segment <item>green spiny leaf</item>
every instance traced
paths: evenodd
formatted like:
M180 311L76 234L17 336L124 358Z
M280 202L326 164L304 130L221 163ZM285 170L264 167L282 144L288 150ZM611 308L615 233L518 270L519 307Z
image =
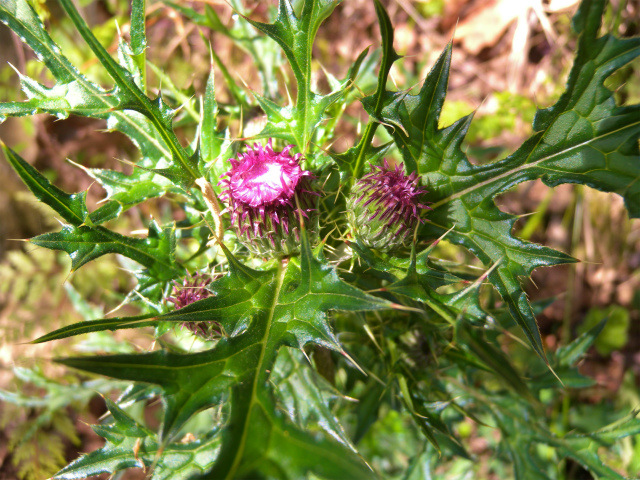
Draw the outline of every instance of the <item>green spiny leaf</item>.
M63 327L40 337L33 341L32 343L36 344L83 334L93 332L110 330L111 331L128 328L141 328L147 326L153 326L157 324L157 321L152 314L147 314L135 317L115 318L85 321Z
M205 165L215 161L220 153L221 143L220 138L216 135L217 131L216 121L218 113L218 105L215 98L215 83L213 65L212 63L210 73L206 83L201 124L200 147L201 160Z
M475 357L483 361L500 379L504 381L516 391L520 395L532 403L536 402L528 387L522 378L502 352L497 349L486 340L480 330L471 326L463 320L459 323L458 330L458 334L461 340L460 344L466 346L473 353Z
M138 239L124 236L102 227L63 225L61 231L44 234L30 239L31 243L46 248L65 251L71 258L74 271L92 260L109 253L118 253L134 260L147 268L152 276L161 280L169 280L179 275L181 271L174 261L175 235L174 227L168 227L161 229L153 221L149 230L149 236L145 239Z
M131 109L137 105L127 107L121 93L117 89L110 92L91 82L78 71L61 52L60 48L51 39L33 8L25 0L7 0L0 3L0 21L8 25L36 54L46 65L58 82L53 88L47 88L28 78L21 75L22 86L29 99L25 102L10 102L0 104L0 121L7 116L31 115L42 111L65 119L70 113L98 118L107 119L108 128L120 131L128 135L141 151L147 168L152 168L159 162L168 165L176 151L182 149L170 129L170 119L165 112L164 118L157 105L152 104L151 108L155 124L144 115L132 110L119 111L126 107ZM144 86L144 67L135 63L135 68L138 73L131 79L132 73L111 60L110 66L122 74L138 93L143 96L134 82L138 79ZM183 185L188 185L192 181L176 166L157 170ZM140 9L136 6L136 30L139 31ZM161 117L165 120L162 128L158 128L158 122ZM169 145L172 141L176 142L173 155ZM147 99L143 102L147 107L151 100ZM137 42L142 39L141 35L136 34ZM83 21L76 15L76 20Z
M169 192L178 194L184 191L173 184L167 179L151 171L140 168L135 168L131 175L129 175L113 170L81 167L86 173L97 181L107 192L107 199L119 204L126 208L133 206L151 198L162 196ZM147 161L142 161L135 167L145 167Z
M121 202L111 201L106 203L93 212L89 213L85 202L86 192L67 194L53 185L40 173L6 145L0 144L5 156L18 175L32 192L39 200L52 208L66 221L73 227L80 227L84 226L93 227L118 217L123 210Z
M219 449L220 438L219 432L215 429L200 439L186 443L171 443L162 449L155 435L145 427L141 425L114 403L105 398L109 410L115 422L111 424L93 426L94 431L108 441L105 446L79 458L58 472L53 478L69 480L85 478L102 473L113 473L128 468L154 466L152 478L166 480L187 480L210 469Z
M42 202L54 209L61 217L72 225L79 226L83 224L88 215L88 213L85 201L86 192L74 194L68 194L62 191L50 183L47 179L12 150L3 143L0 144L6 158L13 168L33 194Z
M168 280L178 275L181 270L176 266L174 257L175 243L175 227L160 228L154 221L150 224L148 239L137 239L124 236L97 225L118 215L123 208L116 202L109 202L99 209L89 214L85 202L85 193L69 195L53 185L34 168L26 162L17 154L3 144L2 148L10 164L37 198L51 207L70 224L64 224L61 231L40 235L31 239L31 243L43 247L67 252L71 258L72 269L76 270L88 262L108 253L119 253L134 260L149 269L150 275L161 280Z
M355 452L356 448L329 407L327 398L336 397L336 392L315 372L309 368L303 354L292 349L281 349L273 369L271 379L277 393L277 398L280 408L287 412L291 420L301 429L311 430L314 424L326 432L342 444Z
M227 329L238 333L220 340L214 349L196 354L180 355L162 351L143 355L119 355L106 357L61 359L60 363L80 369L123 379L160 385L164 389L163 401L165 408L162 436L164 442L169 441L193 413L225 401L230 396L231 416L223 434L222 451L211 478L230 478L249 474L253 470L270 471L286 457L288 468L300 475L311 469L332 479L342 477L347 472L358 477L369 471L354 453L332 442L318 439L293 427L277 412L269 387L269 375L281 346L303 348L308 342L341 351L325 317L329 310L373 310L390 308L392 304L368 295L340 280L333 268L326 264L319 253L313 254L303 233L301 258L291 258L286 266L279 265L268 271L254 271L240 264L229 254L230 274L210 285L214 296L157 318L161 320L188 321L218 320Z
M521 285L521 279L528 278L535 268L575 261L568 255L515 238L511 235L515 217L499 210L493 200L495 196L524 181L540 178L550 187L562 183L582 183L606 191L616 192L624 196L631 216L640 215L640 168L637 139L640 127L638 106L617 107L610 91L602 85L606 77L640 54L640 39L616 39L610 36L596 38L603 7L603 1L583 3L576 25L581 36L577 57L565 93L556 105L539 113L534 123L535 134L508 158L488 165L473 166L459 148L472 117L466 117L441 130L437 124L447 82L451 51L449 45L433 68L418 95L401 92L386 94L380 120L397 127L390 130L408 165L416 165L434 200L428 221L421 233L422 238L440 234L455 225L448 240L464 245L486 264L498 265L488 278L507 303L513 316L538 354L544 358L544 351L533 313ZM369 114L375 113L369 105Z
M174 168L168 170L165 174L170 172L173 178L180 180L180 184L184 186L190 186L195 179L199 177L197 167L188 155L173 132L171 124L174 112L166 106L159 96L154 102L146 96L135 83L130 73L115 61L95 37L70 0L61 0L61 4L86 42L119 88L118 96L121 102L120 107L135 110L143 114L150 120L165 143L171 151Z
M340 0L305 0L301 13L297 16L289 0L280 0L277 18L274 23L268 24L246 19L253 26L277 42L282 49L292 69L297 85L297 93L295 107L281 107L264 97L254 94L270 121L260 136L274 136L295 142L305 155L309 151L314 132L324 117L325 112L329 106L344 96L351 82L341 85L339 89L325 96L314 93L311 89L311 56L314 39L321 24L333 11Z
M460 316L465 316L469 319L473 319L483 325L487 315L481 308L479 302L479 286L484 277L475 280L474 285L466 278L460 278L450 273L437 270L429 264L429 256L438 241L435 241L423 251L417 254L412 250L411 259L400 259L373 251L359 242L352 244L352 248L357 252L358 256L374 269L391 275L388 279L392 282L383 290L402 298L407 299L411 302L421 302L453 325ZM436 289L445 285L452 285L462 283L465 287L454 293L444 294L438 293ZM406 306L414 307L411 303Z

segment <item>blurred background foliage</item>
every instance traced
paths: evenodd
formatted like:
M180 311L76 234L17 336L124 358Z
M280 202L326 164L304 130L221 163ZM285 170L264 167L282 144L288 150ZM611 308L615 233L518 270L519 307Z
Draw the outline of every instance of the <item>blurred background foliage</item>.
M94 423L107 411L101 394L113 397L125 386L114 381L92 379L55 367L48 359L78 351L121 352L149 349L153 339L136 330L92 334L78 339L31 346L21 343L78 320L97 318L119 306L132 287L126 261L109 255L70 275L69 261L63 253L34 248L18 241L56 227L50 211L27 192L5 162L1 163L0 207L0 479L43 479L82 453L94 450L104 442L83 422ZM591 387L578 391L566 390L559 403L541 389L540 398L560 435L571 425L592 430L620 419L622 412L640 407L640 221L629 221L620 198L579 186L563 185L552 190L538 181L524 184L497 199L503 210L523 215L516 228L519 236L557 248L583 261L579 264L536 270L528 289L532 302L555 297L556 302L541 304L538 322L550 353L608 318L608 322L579 370L594 381ZM568 27L577 0L385 0L396 31L395 49L405 58L393 66L391 78L418 85L450 38L455 40L449 91L441 119L443 126L476 110L466 143L471 160L480 164L506 155L530 133L535 108L551 105L562 90L575 46ZM263 87L278 89L278 77L290 75L275 44L260 39L249 43L271 67L273 78L259 79L249 56L226 37L209 8L227 25L234 13L224 0L147 3L149 85L177 105L186 104L175 123L183 122L185 135L194 133L188 104L203 93L209 68L209 52L203 37L210 39L217 56L224 58L232 75L259 92ZM91 167L106 167L127 172L130 167L118 160L132 158L136 152L125 136L104 130L102 122L72 117L63 121L42 115L31 118L11 118L0 125L0 138L67 192L87 189L93 180L66 159ZM412 456L431 463L438 455L415 428L409 414L389 407L358 444L363 454L390 478L406 470ZM342 79L354 54L371 43L377 19L368 0L347 0L320 30L314 53L319 65ZM456 431L477 461L438 459L438 478L512 478L512 468L504 459L497 430L459 415ZM109 80L54 0L31 0L65 54L92 80L108 86ZM45 69L8 29L0 24L0 100L21 99L16 69L48 85L54 82ZM114 54L119 33L128 34L130 3L125 0L80 0L79 5L99 40ZM126 212L113 227L124 233L142 229L150 215L162 222L181 221L174 197L149 201ZM606 15L607 29L623 37L639 34L640 5L634 0L611 0ZM633 477L640 477L640 437L627 437L616 450L600 452L614 469ZM640 65L637 60L608 79L620 103L640 102ZM366 115L355 101L340 122L339 149L349 146ZM537 457L549 459L548 475L571 479L589 478L577 464L556 465L549 447L539 444ZM462 249L442 241L435 256L473 268L478 261ZM276 2L246 0L243 7L253 18L267 19ZM136 412L147 424L157 424L157 405ZM87 196L90 209L105 196L100 186L92 185ZM502 346L518 366L518 350L507 336ZM216 96L221 105L234 94L218 82ZM203 13L192 20L182 16L184 5ZM420 464L414 464L407 479L423 478ZM143 472L128 471L122 479L144 478ZM369 81L374 85L376 72L368 68ZM336 371L336 386L340 386L341 371ZM484 292L489 303L493 292Z

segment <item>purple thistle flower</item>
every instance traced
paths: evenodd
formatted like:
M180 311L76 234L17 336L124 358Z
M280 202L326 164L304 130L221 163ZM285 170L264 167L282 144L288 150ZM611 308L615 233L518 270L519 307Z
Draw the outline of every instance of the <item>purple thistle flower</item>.
M226 179L222 180L223 191L220 198L226 202L231 215L231 222L236 230L239 239L254 253L263 254L275 252L288 255L297 251L299 243L299 222L296 204L296 195L303 217L308 219L315 210L315 197L319 194L310 190L309 182L312 177L311 172L302 170L299 164L302 157L299 153L292 156L290 151L295 145L289 145L279 152L273 151L271 138L265 146L257 143L244 154L239 154L237 159L230 160L231 168L225 175Z
M187 272L187 276L183 279L182 286L174 280L173 295L166 299L175 304L176 311L198 301L212 296L212 292L206 288L212 281L212 277L210 276L198 273L192 275ZM183 322L182 327L188 329L195 335L207 340L212 340L218 338L223 334L219 324L213 321L209 322L204 321L202 322Z
M371 172L358 181L347 201L348 219L356 234L367 246L383 251L388 251L405 243L411 237L418 222L424 222L420 217L420 209L430 209L427 205L420 203L420 197L427 192L424 188L417 186L418 180L417 171L406 176L403 165L390 166L386 158L381 166L372 166Z

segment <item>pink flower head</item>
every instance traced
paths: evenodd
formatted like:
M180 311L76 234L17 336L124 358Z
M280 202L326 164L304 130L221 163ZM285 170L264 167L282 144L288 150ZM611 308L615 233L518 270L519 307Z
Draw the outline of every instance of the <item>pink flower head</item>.
M306 219L314 209L314 202L311 195L319 195L309 189L309 181L312 176L311 172L302 170L299 163L302 157L299 153L292 156L290 152L294 145L289 145L279 152L273 151L271 139L265 146L257 143L244 154L239 154L237 159L230 160L231 168L225 175L225 179L220 182L224 188L221 197L228 205L231 216L231 223L236 228L239 238L245 241L248 247L260 253L264 253L268 250L288 254L295 250L293 243L299 242L299 237L296 201L296 193L302 214ZM290 234L294 234L295 242L290 241Z
M430 208L419 201L420 197L427 192L424 188L417 186L418 180L417 171L406 176L403 164L392 167L385 158L382 166L372 166L371 172L357 182L348 201L348 215L350 222L359 236L368 246L382 250L389 250L405 242L411 235L417 223L423 221L420 217L420 210Z
M212 281L212 277L207 275L197 273L192 276L187 271L187 275L183 280L182 285L175 281L172 294L174 294L166 299L175 304L176 311L200 300L210 297L213 294L206 288ZM182 326L187 328L196 335L207 340L212 340L221 336L221 332L220 325L215 322L183 322Z

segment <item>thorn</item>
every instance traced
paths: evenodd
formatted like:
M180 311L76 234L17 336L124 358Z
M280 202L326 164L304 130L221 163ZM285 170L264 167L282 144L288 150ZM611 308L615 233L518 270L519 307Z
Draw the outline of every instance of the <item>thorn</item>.
M293 104L292 98L288 87L287 85L288 79L286 73L284 69L284 66L281 66L280 70L284 78L283 84L285 89L288 100L290 106L294 105Z
M301 347L300 350L305 357L310 366L312 363L307 353L305 352L304 348Z
M207 42L208 44L210 56L210 71L213 72L214 67L214 63L213 52L211 42Z
M426 250L426 252L431 252L431 250L437 246L451 231L453 231L457 224L454 224L451 228L446 231L446 232L433 242L432 243Z
M360 366L344 349L340 349L339 351L346 359L352 363L355 368L361 372L364 376L368 376L368 375Z
M246 88L247 88L253 95L254 91L247 83L241 75L237 72L235 72L238 77L245 87Z
M457 30L460 19L459 16L456 21L455 27L454 27L451 38L450 38L449 43L451 46L451 50L453 47L453 42L455 38L455 34Z
M142 438L138 438L135 443L133 450L134 457L136 461L141 463L142 467L143 473L146 473L146 466L143 461L141 462L138 456L138 454L142 444Z
M114 313L120 309L124 306L128 296L123 300L123 301L111 310L110 311L105 313L105 317L110 315Z
M395 303L390 303L391 308L398 310L413 312L423 314L424 312L423 310L411 307L410 307Z
M88 169L84 166L74 161L67 157L65 160L67 162L83 170L88 173Z
M383 349L382 349L375 338L375 337L369 326L365 323L364 323L363 327L367 335L371 340L377 348L384 357L385 353Z
M392 83L393 83L395 88L399 91L401 89L398 86L395 78L392 71L389 71L389 76L391 77Z
M22 75L19 71L14 65L9 62L6 63L21 77L22 77ZM2 144L4 147L4 142Z
M545 355L545 359L544 359L547 366L551 372L556 378L562 386L562 387L566 389L567 388L560 378L556 373L549 363L549 362Z
M322 240L320 243L324 247L330 236L333 232L337 230L337 224Z

